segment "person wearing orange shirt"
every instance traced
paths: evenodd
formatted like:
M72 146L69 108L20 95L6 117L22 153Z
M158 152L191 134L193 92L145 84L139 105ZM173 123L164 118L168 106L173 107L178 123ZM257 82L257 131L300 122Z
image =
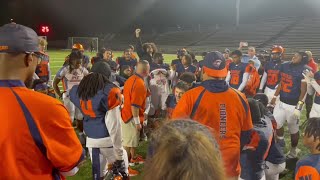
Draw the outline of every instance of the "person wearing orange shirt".
M306 121L306 123L305 134L303 140L303 144L310 150L311 154L306 157L305 158L298 161L297 164L295 172L295 180L316 180L320 179L320 174L319 176L320 170L320 118L311 118Z
M32 79L37 65L41 62L38 37L35 31L25 26L13 23L0 26L0 113L2 117L0 120L2 126L0 126L0 142L1 146L0 150L1 156L0 166L1 172L0 179L39 179L43 180L64 179L64 176L71 176L77 173L79 163L84 159L84 151L71 124L69 115L65 107L57 100L44 94L27 89L26 87L32 83Z
M146 108L146 100L149 95L149 93L144 81L144 79L148 76L150 68L148 61L142 60L144 61L139 61L136 69L136 73L133 75L126 81L123 89L124 103L123 107L121 111L121 115L123 120L122 124L123 140L123 145L127 151L130 162L130 166L136 163L145 163L142 157L137 155L135 152L136 147L138 147L139 137L140 131L142 127L141 124L143 124L144 120L147 115L145 112ZM129 169L129 174L133 175L137 173Z
M184 94L178 103L172 115L172 119L191 119L199 122L213 129L213 133L218 143L219 143L223 161L224 161L225 169L228 179L238 179L240 172L240 148L249 143L252 128L253 128L249 106L244 94L234 89L229 87L225 80L227 74L226 63L225 59L221 53L216 51L208 53L203 61L202 76L202 83L197 87L190 90Z

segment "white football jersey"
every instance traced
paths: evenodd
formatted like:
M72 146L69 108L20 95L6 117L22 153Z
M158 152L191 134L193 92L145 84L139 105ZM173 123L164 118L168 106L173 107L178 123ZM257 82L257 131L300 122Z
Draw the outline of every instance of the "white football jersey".
M71 74L69 71L69 66L65 66L67 67L63 67L57 74L57 78L61 79L63 84L63 89L68 92L74 85L78 85L83 78L85 76L89 74L88 70L86 68L82 67L81 67L77 69L72 70Z

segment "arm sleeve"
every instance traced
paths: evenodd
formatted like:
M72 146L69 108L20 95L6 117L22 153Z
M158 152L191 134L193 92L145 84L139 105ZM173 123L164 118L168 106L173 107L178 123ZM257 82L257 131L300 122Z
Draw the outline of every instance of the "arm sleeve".
M230 71L228 71L226 79L226 82L229 84L231 78L231 74Z
M308 83L307 86L307 92L309 95L313 95L315 91L315 90L311 84L312 83Z
M48 76L48 82L51 82L51 78L52 74L50 66L50 63L48 63L48 74L49 78Z
M238 89L239 91L243 91L243 90L245 87L248 81L249 77L249 73L245 72L243 75L242 82L239 87Z
M151 106L151 100L150 96L146 98L146 108L144 113L146 114L150 114L149 113Z
M264 71L261 81L259 89L262 90L265 85L265 84L267 80L267 76L268 76L266 72Z
M176 106L173 112L172 116L172 120L183 119L190 119L190 117L192 109L192 103L189 99L189 94L187 93L185 93L180 100Z
M144 49L143 51L142 44L141 37L135 39L137 39L136 42L137 40L136 45L136 50L138 55L140 59L142 58L144 54Z
M316 92L320 94L320 86L315 80L311 80L311 82L310 83L313 88Z
M85 153L79 140L72 126L69 114L63 105L59 103L52 106L51 110L56 113L47 116L41 117L46 121L40 121L40 132L47 150L47 157L56 169L63 173L63 172L70 173L84 158ZM43 111L40 108L39 111Z

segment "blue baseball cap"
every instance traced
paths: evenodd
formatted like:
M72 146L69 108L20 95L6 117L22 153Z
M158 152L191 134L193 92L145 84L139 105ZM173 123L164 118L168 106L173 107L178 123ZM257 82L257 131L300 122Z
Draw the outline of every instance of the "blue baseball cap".
M205 57L203 61L203 69L206 74L212 77L223 78L227 76L227 74L226 61L224 57L220 52L216 51L212 52L209 52Z
M18 24L14 23L10 23L4 25L0 27L0 53L12 53L33 52L38 52L40 51L39 46L39 41L38 36L34 30L28 27Z

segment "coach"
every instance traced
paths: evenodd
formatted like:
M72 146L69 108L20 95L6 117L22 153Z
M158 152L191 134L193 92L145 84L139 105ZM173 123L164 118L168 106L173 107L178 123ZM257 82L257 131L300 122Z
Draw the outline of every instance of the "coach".
M228 179L237 180L240 173L240 164L239 164L241 144L247 144L250 139L249 136L252 128L253 128L249 106L244 94L228 86L225 80L227 75L226 62L224 56L219 52L210 52L205 57L203 61L202 76L202 82L199 87L190 90L184 94L178 103L173 113L173 119L183 119L187 118L195 120L213 129L217 142L219 143L223 161L224 161L225 169Z
M77 165L84 157L83 149L72 127L69 115L67 111L59 101L46 95L27 89L26 85L30 84L37 65L41 62L38 38L37 34L31 29L27 27L13 23L0 27L0 117L0 149L1 159L0 163L1 175L1 179L35 179L50 180L59 178L66 176L74 175L78 170Z

